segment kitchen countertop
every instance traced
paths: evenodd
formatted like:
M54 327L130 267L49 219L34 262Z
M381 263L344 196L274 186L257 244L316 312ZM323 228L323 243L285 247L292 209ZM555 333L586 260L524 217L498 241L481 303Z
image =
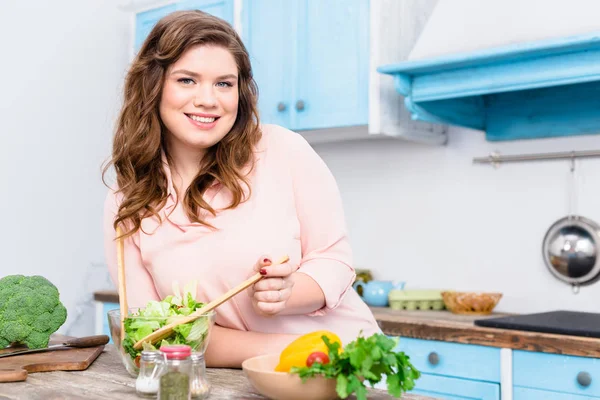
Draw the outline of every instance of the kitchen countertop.
M476 319L498 317L504 316L509 314L493 313L487 316L457 315L447 311L410 311L396 310L386 307L370 307L381 328L385 334L389 335L450 342L473 344L512 349L590 357L600 357L600 339L575 336L492 328L475 326L473 322Z
M501 317L510 314L494 313L487 316L457 315L447 311L411 311L395 310L388 307L372 307L370 308L384 333L388 335L480 345L511 349L600 358L600 339L577 336L542 333L474 326L473 320L481 318ZM100 301L118 303L118 293L114 291L103 291L94 293L95 300Z
M59 371L30 374L25 382L0 383L0 400L45 400L72 399L101 400L99 399L140 400L135 391L135 378L130 377L124 367L113 344L106 346L104 351L92 364L86 371ZM266 399L255 391L241 369L207 368L207 376L212 388L209 399ZM373 400L394 399L384 391L375 389L369 389L368 399ZM402 399L407 400L432 400L434 398L408 394L403 394ZM353 395L348 399L356 399Z

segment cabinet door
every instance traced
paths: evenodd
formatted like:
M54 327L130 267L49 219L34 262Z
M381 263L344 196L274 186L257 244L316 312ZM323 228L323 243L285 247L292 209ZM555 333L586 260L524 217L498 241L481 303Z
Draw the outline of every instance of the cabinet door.
M299 21L297 38L298 54L295 60L297 67L293 70L296 84L292 94L294 105L291 117L291 127L298 130L361 125L368 124L369 52L369 0L331 0L325 1L295 0L299 5L297 17Z
M177 3L177 10L188 10L195 9L203 11L222 19L233 25L233 0L185 0Z
M196 9L201 10L216 16L232 24L233 24L233 0L184 0L146 11L136 14L135 23L136 23L135 30L134 51L137 52L152 29L161 18L177 10L185 10Z
M176 4L170 4L165 6L137 13L135 17L135 28L134 51L136 53L138 52L145 39L156 24L160 19L176 10Z
M589 400L598 399L598 397L594 397L582 395L578 395L570 393L564 393L521 387L514 387L513 392L513 400Z
M491 382L500 382L500 349L491 347L476 345L429 340L401 337L398 344L398 350L404 351L409 357L414 366L421 372L452 377Z
M600 359L596 358L544 353L517 350L513 352L513 385L529 388L587 396L600 397ZM587 380L585 386L580 383L581 379Z
M277 124L290 129L291 89L294 84L291 72L295 66L296 43L296 33L298 0L244 0L242 12L242 38L249 53L255 80L258 86L259 94L259 108L261 122Z
M416 381L415 389L410 392L410 393L433 397L437 399L454 400L462 400L466 399L473 400L500 400L500 385L496 383L477 381L426 374L422 374L420 378Z

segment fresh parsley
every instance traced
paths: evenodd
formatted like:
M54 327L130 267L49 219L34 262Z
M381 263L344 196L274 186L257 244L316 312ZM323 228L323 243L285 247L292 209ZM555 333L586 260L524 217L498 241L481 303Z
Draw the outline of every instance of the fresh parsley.
M317 362L308 367L292 367L291 372L299 375L303 381L316 375L321 375L327 378L333 378L337 380L336 388L338 396L343 399L354 393L358 400L367 400L367 389L365 382L369 383L371 387L380 382L385 376L388 392L395 397L400 397L402 393L413 389L415 385L415 380L420 377L420 372L411 364L410 359L404 352L395 352L399 339L390 338L383 334L375 334L367 338L360 336L355 340L349 343L340 351L340 343L331 343L325 335L321 336L328 348L330 362L324 365Z

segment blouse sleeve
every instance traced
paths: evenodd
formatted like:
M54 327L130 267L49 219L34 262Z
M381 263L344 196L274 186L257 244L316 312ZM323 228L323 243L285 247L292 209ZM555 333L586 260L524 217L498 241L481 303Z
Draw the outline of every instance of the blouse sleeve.
M294 148L288 153L292 159L292 175L296 210L300 225L300 231L302 258L298 271L308 275L317 282L325 296L325 307L308 315L319 316L337 307L354 281L356 275L352 263L352 253L347 234L342 201L336 181L325 163L305 140L297 134L294 143Z
M149 300L159 300L159 296L156 290L151 276L143 264L140 249L133 239L138 235L135 234L124 240L124 261L128 307L144 307ZM118 208L117 197L111 189L106 198L104 208L104 243L105 257L110 275L114 284L118 287L117 256L117 248L115 239L116 233L114 229L113 224Z

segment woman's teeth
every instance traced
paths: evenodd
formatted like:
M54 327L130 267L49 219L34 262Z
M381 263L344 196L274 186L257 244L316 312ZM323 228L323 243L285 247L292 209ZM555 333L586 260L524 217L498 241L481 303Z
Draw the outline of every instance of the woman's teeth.
M193 115L189 115L190 118L195 121L203 123L210 123L214 122L216 118L214 117L201 117Z

